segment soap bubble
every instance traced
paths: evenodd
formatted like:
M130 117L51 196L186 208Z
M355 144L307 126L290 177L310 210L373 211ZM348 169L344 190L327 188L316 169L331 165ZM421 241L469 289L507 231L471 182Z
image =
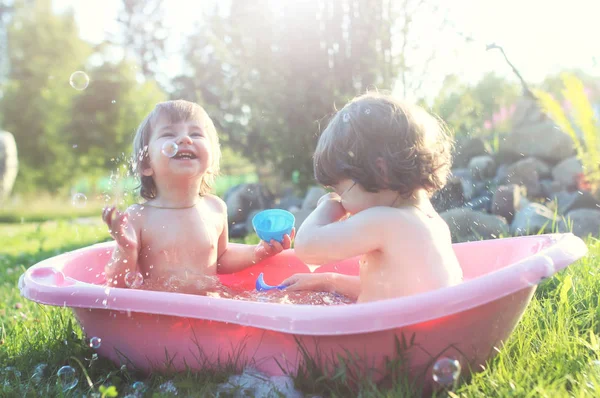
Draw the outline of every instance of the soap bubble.
M87 88L89 84L89 78L87 74L85 72L81 71L77 71L72 74L71 75L69 81L71 86L75 89L79 91L83 90Z
M102 339L98 337L91 337L89 341L89 346L94 349L96 349L100 348Z
M57 375L61 385L63 392L73 389L78 383L78 378L76 377L76 373L75 369L70 366L63 366L58 370Z
M143 283L143 275L139 272L128 272L125 276L125 282L126 286L133 289L137 289L141 287Z
M148 389L148 387L144 382L140 381L137 381L132 384L131 388L137 397L137 395L143 395Z
M161 393L165 393L173 395L178 395L178 392L176 387L173 382L174 381L169 380L158 387L158 391Z
M461 371L461 366L459 361L455 359L444 357L437 360L433 367L433 377L434 381L444 387L450 387L457 381Z
M4 368L2 372L2 375L4 379L4 385L7 386L14 382L14 383L18 385L20 383L21 373L18 369L12 366L7 366L9 367Z
M178 146L175 142L171 141L168 141L163 144L161 151L164 155L170 158L174 157L177 154L178 150Z
M73 195L72 200L72 205L76 207L81 208L85 207L87 203L87 197L82 193L77 193Z
M31 379L31 381L35 384L40 384L43 379L48 365L44 363L39 363L41 364L36 365L33 372Z

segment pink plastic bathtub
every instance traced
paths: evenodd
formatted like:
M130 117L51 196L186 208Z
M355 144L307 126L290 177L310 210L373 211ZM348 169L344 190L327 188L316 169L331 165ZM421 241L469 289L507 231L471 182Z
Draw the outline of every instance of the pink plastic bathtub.
M71 307L88 337L96 336L102 339L99 355L146 370L202 368L237 358L239 366L250 365L269 374L295 373L305 358L299 351L299 343L312 357L333 359L351 353L359 358L360 368L378 379L382 377L386 359L397 355L398 342L406 341L408 348L400 347L413 375L429 377L433 360L439 356L454 357L461 362L463 374L480 369L510 335L530 301L538 283L585 255L588 250L582 240L571 234L520 237L459 244L453 245L464 272L465 282L459 285L413 296L368 303L339 306L311 306L241 301L183 294L103 287L103 268L109 258L114 243L99 244L48 259L29 268L20 278L19 287L24 297L43 304ZM263 271L267 284L277 284L293 273L309 271L308 267L295 257L293 250L288 250L241 273L221 276L225 284L252 289L259 273ZM318 268L315 272L334 271L350 274L358 274L358 258Z

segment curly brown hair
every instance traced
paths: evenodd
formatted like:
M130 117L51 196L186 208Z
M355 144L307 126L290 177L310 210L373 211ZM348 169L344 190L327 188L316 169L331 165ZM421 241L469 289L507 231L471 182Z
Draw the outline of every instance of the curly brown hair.
M133 145L133 154L134 158L133 165L134 170L140 178L140 184L139 188L140 196L147 200L154 199L157 195L157 187L152 177L142 175L142 170L147 167L148 157L148 153L147 148L155 125L161 117L165 116L169 119L170 123L179 123L193 120L203 123L206 127L206 133L211 143L212 153L212 164L209 172L204 174L201 184L199 195L202 196L210 192L215 178L218 173L221 155L219 140L214 124L204 109L199 105L195 103L183 100L175 100L158 103L155 107L140 124L135 134Z
M320 136L314 156L314 168L316 181L325 186L333 186L345 179L351 179L358 183L368 192L377 192L383 189L388 189L396 192L405 197L410 196L416 189L424 189L430 194L442 188L446 183L451 165L451 152L453 143L444 123L418 106L401 102L388 95L377 93L368 93L355 98L334 115L327 127Z

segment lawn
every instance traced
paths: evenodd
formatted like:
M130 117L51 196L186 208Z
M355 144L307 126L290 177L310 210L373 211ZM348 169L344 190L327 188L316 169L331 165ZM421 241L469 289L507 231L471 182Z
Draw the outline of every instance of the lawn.
M0 387L0 397L49 396L114 396L116 390L121 397L133 393L134 382L143 382L147 390L144 396L172 396L168 388L175 388L180 396L210 397L214 395L218 384L227 380L230 370L225 369L197 374L153 375L147 378L97 357L68 309L43 306L21 298L17 285L18 278L26 268L44 259L66 251L109 239L106 229L97 219L51 221L42 223L0 224ZM577 397L600 396L600 350L598 321L600 317L600 274L597 269L597 260L600 249L599 240L588 240L590 253L587 257L540 285L523 318L511 338L485 370L468 380L464 380L448 395L466 397ZM321 378L311 380L304 377L297 380L297 385L309 396L349 396L342 372L333 379ZM379 389L366 381L360 384L361 396L400 396L406 387L399 384ZM56 373L65 365L72 367L78 380L76 387L64 393L61 382L70 382L69 374L59 378Z

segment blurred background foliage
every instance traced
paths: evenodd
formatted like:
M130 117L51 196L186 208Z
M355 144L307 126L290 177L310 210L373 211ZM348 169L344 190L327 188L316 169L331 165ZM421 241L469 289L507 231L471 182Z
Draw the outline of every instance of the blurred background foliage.
M415 17L421 12L439 16L441 33L445 35L444 9L424 1L375 0L371 1L329 0L279 3L273 0L231 0L224 6L204 7L201 21L188 36L181 56L184 71L174 76L166 74L159 61L167 56L164 43L170 32L163 19L166 2L159 0L121 0L116 30L99 43L91 44L81 39L73 12L55 13L51 0L0 0L0 20L4 53L0 83L0 127L14 134L19 152L19 173L14 191L18 195L35 194L72 195L75 191L97 196L116 186L118 178L129 179L123 187L135 186L126 164L130 155L133 134L140 120L161 100L182 98L203 104L216 123L223 146L222 176L217 185L217 193L222 195L229 186L246 181L268 181L274 187L292 183L299 193L313 182L311 157L318 135L332 113L352 97L374 88L411 96L445 120L457 136L479 135L489 139L510 129L510 116L522 91L519 85L491 72L474 84L467 84L456 75L447 75L437 95L427 100L419 90L427 77L428 62L435 57L435 52L416 65L414 52L419 50L413 31ZM548 77L538 88L562 102L563 83L559 75ZM86 90L76 90L68 84L71 73L82 70L91 78ZM580 71L570 71L586 87L598 88L597 79Z

